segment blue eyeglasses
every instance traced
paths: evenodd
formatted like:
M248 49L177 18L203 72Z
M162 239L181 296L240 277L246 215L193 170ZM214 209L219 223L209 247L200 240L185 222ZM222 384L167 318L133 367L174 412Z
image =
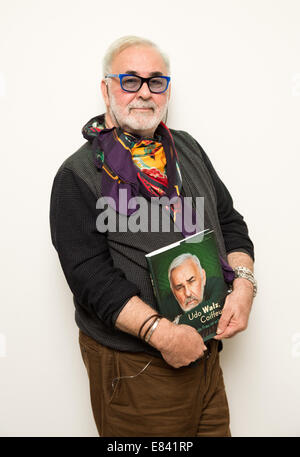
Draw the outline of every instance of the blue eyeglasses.
M130 93L138 92L142 86L144 82L146 82L151 93L159 94L165 92L167 89L171 78L168 76L153 76L148 78L144 78L137 75L123 74L109 74L104 77L109 78L119 77L120 81L121 88L126 92L132 92Z

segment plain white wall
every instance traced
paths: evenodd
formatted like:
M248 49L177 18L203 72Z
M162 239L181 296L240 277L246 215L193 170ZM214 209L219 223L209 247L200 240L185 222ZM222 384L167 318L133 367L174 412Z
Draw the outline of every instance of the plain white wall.
M88 119L104 111L100 94L101 60L106 48L114 39L126 34L137 34L154 40L169 54L172 66L172 99L168 123L170 127L189 131L202 145L234 198L236 208L244 215L256 248L256 271L259 287L247 331L225 342L221 358L231 411L232 436L299 436L300 320L298 285L299 281L299 206L300 34L299 30L300 4L298 0L193 0L165 2L115 1L111 3L100 0L79 1L73 0L0 0L0 11L1 213L1 230L0 387L0 435L5 436L97 436L90 405L87 375L80 354L72 298L50 239L49 222L49 200L53 178L60 164L82 144L81 127Z

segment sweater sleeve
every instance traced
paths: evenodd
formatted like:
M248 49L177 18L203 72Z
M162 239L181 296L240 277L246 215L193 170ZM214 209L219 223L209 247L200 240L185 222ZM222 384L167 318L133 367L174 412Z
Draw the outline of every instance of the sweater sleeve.
M216 191L217 199L217 209L221 228L224 239L227 254L236 251L247 253L254 261L254 247L248 233L248 228L243 217L234 207L232 198L228 190L217 174L210 160L200 145L200 146L204 162L210 174Z
M50 207L50 222L52 242L58 253L62 268L69 286L77 300L87 311L92 312L110 328L114 328L115 318L125 302L133 296L140 293L139 288L134 284L126 279L124 272L114 266L109 250L106 234L98 232L96 226L97 211L96 206L96 198L84 180L67 168L61 168L55 177L52 189Z

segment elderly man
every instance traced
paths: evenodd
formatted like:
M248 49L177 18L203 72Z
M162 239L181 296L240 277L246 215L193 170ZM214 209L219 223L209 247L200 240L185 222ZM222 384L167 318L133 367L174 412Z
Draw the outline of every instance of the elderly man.
M173 259L169 267L168 274L170 287L174 296L183 312L175 317L172 322L177 323L190 323L187 317L187 313L195 308L200 304L204 304L204 300L209 300L210 304L214 302L217 303L225 298L227 294L226 286L222 278L211 276L207 278L206 271L202 267L197 256L189 253L184 253ZM199 322L196 318L192 324L195 328L199 328Z
M55 178L52 191L50 216L52 241L57 251L67 281L73 293L81 352L89 376L91 400L94 417L100 436L230 436L228 407L218 354L221 347L221 338L228 338L246 328L254 294L253 263L253 247L243 217L234 209L230 195L200 145L186 132L170 130L164 125L170 96L170 76L168 59L153 42L136 37L123 37L111 45L104 59L104 76L101 85L107 113L92 119L83 127L83 134L87 141L78 151L64 161ZM165 209L160 208L160 218L167 212L171 217L171 229L167 232L162 229L133 231L123 226L136 210L129 205L132 198L143 197L148 205L150 220L152 198L162 196L181 201L186 197L204 197L204 225L215 231L220 256L236 269L233 291L227 299L219 326L219 336L205 344L195 329L187 325L176 325L156 313L157 305L145 259L145 254L188 236L184 228L175 229L181 206L172 203ZM104 208L98 201L105 196L119 218L116 230L102 228L95 221ZM120 190L126 191L127 206L120 201Z
M173 293L179 305L184 312L188 312L200 303L201 303L204 297L204 290L206 282L206 272L201 266L199 259L194 255L186 253L188 254L183 254L175 258L170 264L168 274L170 286Z

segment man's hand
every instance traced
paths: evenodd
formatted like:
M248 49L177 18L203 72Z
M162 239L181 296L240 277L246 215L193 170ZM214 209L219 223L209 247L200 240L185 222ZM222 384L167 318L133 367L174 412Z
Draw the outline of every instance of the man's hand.
M150 341L150 344L157 348L161 353L165 361L174 368L179 368L188 365L192 362L200 358L204 355L204 351L208 348L205 345L201 336L195 329L188 325L175 325L166 319L162 319L159 324Z
M167 318L162 318L150 339L149 344L159 350L167 363L175 368L188 365L204 355L204 351L207 349L202 338L195 329L188 325L177 325L171 322ZM145 303L138 297L134 295L123 308L117 318L116 323L116 327L123 331L137 336L140 328L146 318L154 314L155 310ZM152 325L154 318L148 325ZM143 334L147 328L147 325L142 333Z
M227 296L219 322L217 334L213 339L219 340L225 338L229 338L246 329L253 300L253 286L247 279L238 278L234 280L233 292Z

